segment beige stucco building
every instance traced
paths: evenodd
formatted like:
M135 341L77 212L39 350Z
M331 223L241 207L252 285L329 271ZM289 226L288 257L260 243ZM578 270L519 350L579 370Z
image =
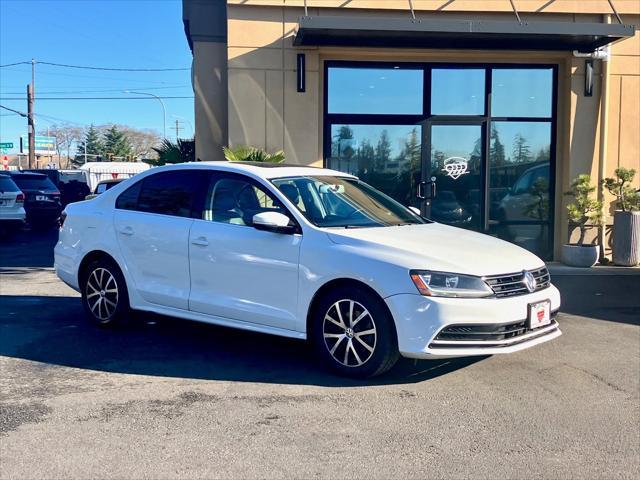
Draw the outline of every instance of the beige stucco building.
M202 160L222 160L222 145L248 145L285 153L288 163L330 167L356 174L400 201L420 207L436 220L500 236L532 250L549 259L558 258L560 246L569 238L565 193L572 179L580 173L590 173L595 184L621 166L640 169L640 38L633 25L640 25L640 0L514 0L490 0L187 0L183 0L185 29L193 54L197 157ZM605 200L610 223L611 199L599 186L597 194ZM605 254L609 254L607 227L591 231L605 238ZM438 190L435 199L419 199L429 194L432 177Z

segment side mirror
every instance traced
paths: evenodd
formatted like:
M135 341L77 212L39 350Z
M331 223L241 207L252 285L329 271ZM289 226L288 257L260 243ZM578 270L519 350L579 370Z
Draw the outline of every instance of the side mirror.
M421 212L418 208L413 206L409 206L408 209L412 211L415 214L419 216L421 216Z
M270 232L286 234L292 234L296 232L296 228L294 225L290 225L290 218L282 213L270 211L271 212L263 212L254 215L252 219L254 228L258 230L270 231Z

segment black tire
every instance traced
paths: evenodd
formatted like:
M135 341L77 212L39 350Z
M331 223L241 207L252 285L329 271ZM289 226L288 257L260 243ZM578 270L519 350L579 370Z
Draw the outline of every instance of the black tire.
M125 279L120 269L114 261L109 258L102 258L90 263L82 272L80 285L83 305L87 319L92 323L101 327L111 327L125 324L130 316L131 312Z
M394 366L399 357L397 336L394 322L382 299L365 288L356 286L336 288L320 299L312 314L311 339L317 354L328 367L342 375L355 378L368 378L383 374ZM365 333L374 330L376 333Z

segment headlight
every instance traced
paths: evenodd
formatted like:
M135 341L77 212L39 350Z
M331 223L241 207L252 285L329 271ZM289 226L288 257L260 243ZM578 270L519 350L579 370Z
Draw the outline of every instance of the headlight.
M470 276L451 273L413 270L409 273L413 281L421 295L439 297L478 298L492 296L494 291L479 277Z

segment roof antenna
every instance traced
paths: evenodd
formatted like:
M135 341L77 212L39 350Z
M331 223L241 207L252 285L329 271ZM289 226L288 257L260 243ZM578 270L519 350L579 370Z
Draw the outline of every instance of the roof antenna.
M515 5L514 0L509 0L514 13L515 13L515 15L519 24L522 25L522 21L518 11Z
M415 12L413 7L412 0L408 0L409 5L412 18L414 20L416 19Z

